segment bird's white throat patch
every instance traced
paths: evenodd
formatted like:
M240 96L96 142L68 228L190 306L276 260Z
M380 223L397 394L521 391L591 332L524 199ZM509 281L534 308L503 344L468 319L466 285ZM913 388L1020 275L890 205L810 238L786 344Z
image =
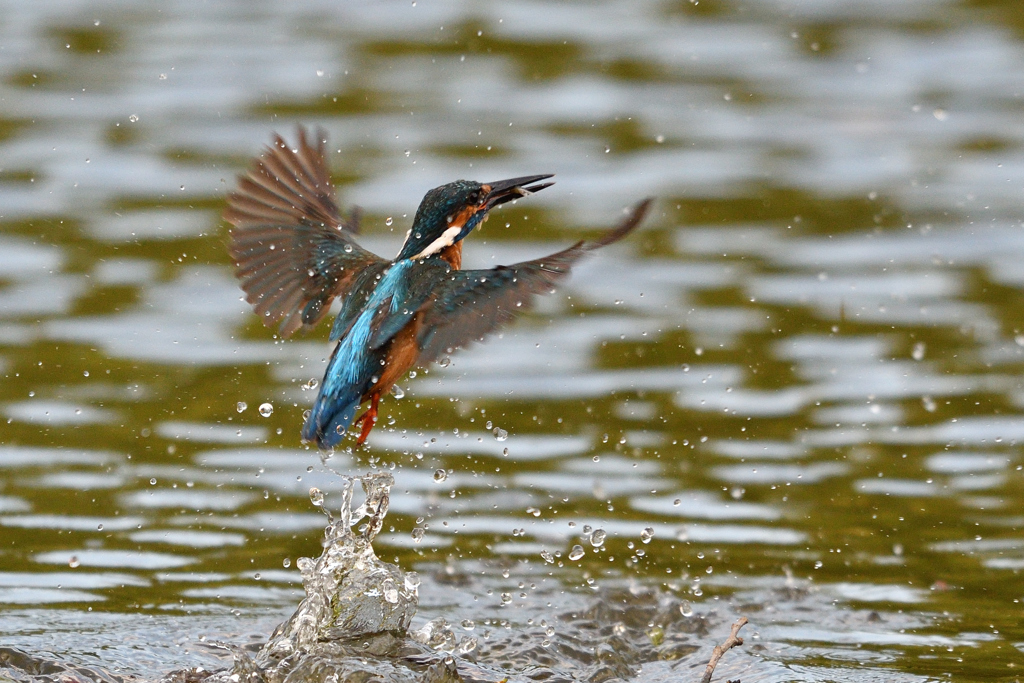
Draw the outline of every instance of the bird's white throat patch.
M462 225L453 225L448 228L436 239L423 250L411 259L421 259L437 253L453 244L455 239L461 231L463 227Z

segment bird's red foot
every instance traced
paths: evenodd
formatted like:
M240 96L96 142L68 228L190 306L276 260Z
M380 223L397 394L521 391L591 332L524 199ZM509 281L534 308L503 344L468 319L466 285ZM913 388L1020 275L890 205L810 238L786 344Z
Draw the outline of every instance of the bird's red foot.
M373 428L378 418L378 406L380 398L380 394L374 394L371 398L371 405L356 421L361 423L361 433L357 440L356 445L358 447L364 444Z

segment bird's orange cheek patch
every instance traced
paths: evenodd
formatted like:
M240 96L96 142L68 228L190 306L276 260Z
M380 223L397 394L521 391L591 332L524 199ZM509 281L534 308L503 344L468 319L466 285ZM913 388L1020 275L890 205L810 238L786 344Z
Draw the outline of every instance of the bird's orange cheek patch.
M470 206L462 209L457 213L454 216L449 225L463 227L477 211L477 207Z

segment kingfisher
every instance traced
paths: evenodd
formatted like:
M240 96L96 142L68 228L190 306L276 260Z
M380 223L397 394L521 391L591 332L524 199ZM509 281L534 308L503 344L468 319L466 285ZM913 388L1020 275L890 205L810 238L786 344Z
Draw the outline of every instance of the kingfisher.
M319 129L311 136L299 125L294 148L277 134L229 196L223 218L232 225L228 249L247 300L267 326L277 325L282 339L301 329L312 329L327 314L336 298L341 304L330 333L334 348L312 409L307 413L300 436L325 451L335 448L345 437L361 404L370 404L356 422L361 426L356 446L364 444L377 420L379 401L408 370L439 359L499 328L530 307L532 295L551 292L582 256L627 236L641 222L652 201L649 197L635 205L618 225L593 241L581 241L562 251L537 259L489 269L461 270L462 240L484 222L493 208L552 186L552 174L532 175L485 183L461 179L430 190L421 201L401 249L393 261L378 256L356 243L360 220L358 208L343 216L336 202L325 155L326 133Z

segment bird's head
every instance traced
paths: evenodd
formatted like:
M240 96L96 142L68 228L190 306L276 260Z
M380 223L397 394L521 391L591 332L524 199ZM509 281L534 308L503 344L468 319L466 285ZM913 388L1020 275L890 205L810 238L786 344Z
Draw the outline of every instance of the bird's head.
M540 182L553 176L549 174L521 177L488 183L460 180L430 190L423 199L414 217L412 226L399 255L398 259L417 259L429 257L460 241L484 220L489 210L498 205L536 192L553 184Z

